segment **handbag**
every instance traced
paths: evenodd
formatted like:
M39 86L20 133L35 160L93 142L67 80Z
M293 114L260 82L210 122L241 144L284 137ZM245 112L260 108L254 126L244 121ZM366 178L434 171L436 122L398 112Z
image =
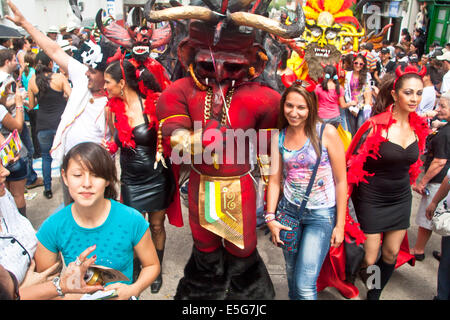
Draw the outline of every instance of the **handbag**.
M344 241L345 267L345 280L353 284L361 267L361 265L365 256L365 250L362 244L358 245L355 239L351 235L346 235ZM350 198L349 203L349 213L352 220L355 219L356 221L356 215L354 218L351 214L352 210L354 214L354 208L352 200Z
M280 230L279 239L285 243L283 244L278 243L278 246L292 253L296 253L298 251L299 231L299 227L300 223L298 217L302 214L305 209L317 172L321 160L322 150L322 144L321 142L325 123L323 123L320 130L319 143L319 148L320 152L315 164L313 171L297 216L293 216L286 212L279 206L277 208L277 212L275 218L281 225L287 226L291 228L291 230Z
M345 261L345 267L346 281L354 283L355 279L365 255L365 251L362 245L358 245L354 239L352 239L348 242L344 240L344 247L346 260Z
M433 231L442 236L450 236L450 211L447 206L447 202L444 202L444 207L438 208L435 212L431 220L431 226Z

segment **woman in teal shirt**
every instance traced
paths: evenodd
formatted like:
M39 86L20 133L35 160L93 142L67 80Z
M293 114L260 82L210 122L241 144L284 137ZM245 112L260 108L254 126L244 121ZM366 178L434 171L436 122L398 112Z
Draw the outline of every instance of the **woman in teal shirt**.
M106 150L94 143L80 143L70 150L64 158L61 168L61 174L74 202L48 218L43 224L37 233L38 245L35 256L37 270L43 270L57 261L58 254L61 253L66 264L73 261L88 247L96 245L96 264L115 269L120 271L131 280L133 272L133 256L135 252L142 265L142 269L136 282L113 283L107 286L105 290L117 289L118 299L128 299L133 296L139 296L141 292L150 286L160 271L160 266L148 227L148 223L138 211L113 200L117 196L115 188L117 181L117 175L114 162ZM75 299L80 297L71 296L67 298Z

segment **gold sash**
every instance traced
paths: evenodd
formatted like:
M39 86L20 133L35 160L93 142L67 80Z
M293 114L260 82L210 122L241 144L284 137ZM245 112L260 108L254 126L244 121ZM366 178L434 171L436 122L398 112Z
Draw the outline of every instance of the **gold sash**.
M219 236L234 244L244 250L242 204L240 176L224 177L209 176L201 174L200 177L199 200L199 220L201 226Z

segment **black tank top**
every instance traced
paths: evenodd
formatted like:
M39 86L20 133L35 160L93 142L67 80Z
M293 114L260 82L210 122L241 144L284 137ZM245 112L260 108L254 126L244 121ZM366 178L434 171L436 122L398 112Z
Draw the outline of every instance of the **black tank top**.
M67 102L64 96L64 91L57 91L49 87L42 95L39 91L37 95L37 100L39 104L39 108L37 114L37 122L36 129L37 131L46 130L57 130L61 117L61 116L64 111Z

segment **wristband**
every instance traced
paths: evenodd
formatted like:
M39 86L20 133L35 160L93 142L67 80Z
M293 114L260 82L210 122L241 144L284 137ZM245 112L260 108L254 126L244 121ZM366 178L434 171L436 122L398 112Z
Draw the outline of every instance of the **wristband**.
M265 223L268 223L275 220L275 214L273 213L266 213L265 216Z
M24 110L24 106L18 106L17 105L16 110L20 110L23 111Z
M58 296L63 297L65 296L63 292L62 291L60 284L60 277L55 277L52 281L52 282L56 288L56 290L58 294Z

